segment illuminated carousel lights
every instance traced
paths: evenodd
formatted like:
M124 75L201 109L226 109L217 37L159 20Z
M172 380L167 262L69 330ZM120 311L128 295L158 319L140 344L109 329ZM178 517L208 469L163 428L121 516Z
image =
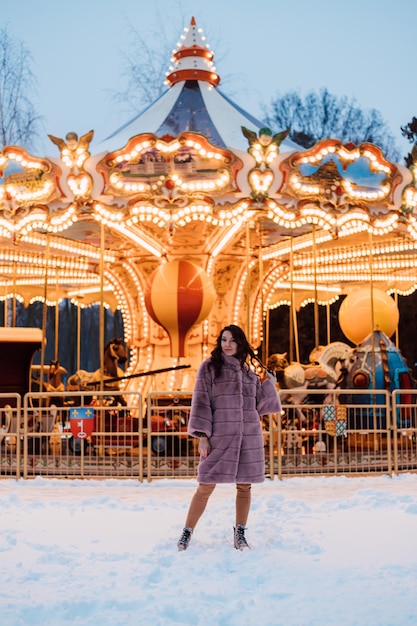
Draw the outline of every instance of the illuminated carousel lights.
M64 270L78 270L83 272L88 271L89 267L88 262L81 258L74 258L66 259L54 257L47 260L45 256L40 256L22 253L8 252L0 252L0 261L7 263L18 263L19 266L26 265L33 265L55 269ZM18 271L27 271L22 267L17 267Z
M1 266L1 274L6 275L27 276L45 278L45 266L38 267L33 265L31 266L20 266L15 267L9 266ZM72 269L62 270L61 267L58 271L51 269L48 274L48 278L67 284L69 280L77 282L81 278L85 278L86 274L86 270L81 269L77 271ZM96 278L96 273L91 275Z
M308 223L319 225L326 229L334 227L336 223L336 219L331 215L320 209L316 207L306 206L299 211L304 218L308 218Z
M241 279L238 286L235 303L233 315L233 323L238 324L239 322L239 314L241 310L242 306L243 296L244 285L247 278L248 272L245 270L242 275Z
M357 248L346 248L328 251L324 250L320 250L320 257L319 261L321 265L336 262L343 260L349 260L361 257L365 257L369 258L370 254L375 258L379 256L393 255L398 254L398 260L403 258L400 254L408 251L412 252L416 250L416 243L404 241L400 242L395 240L387 243L379 244L375 242L372 246L372 252L368 246L363 245ZM310 265L316 262L310 255L298 255L294 260L294 264L306 265Z
M86 173L73 177L72 175L68 176L67 181L68 186L75 197L79 197L83 198L87 197L88 193L92 186L92 181L90 175Z
M305 290L314 290L316 287L312 282L301 282L298 280L291 282L279 280L273 284L273 289L282 289ZM340 286L334 286L330 285L327 283L323 283L325 284L319 282L317 285L317 291L326 292L338 294L340 291Z
M43 273L43 276L30 278L31 277L18 278L12 281L8 280L0 280L0 287L12 288L14 284L21 286L37 286L45 284L45 276ZM96 275L89 277L84 275L74 278L67 275L62 279L61 285L67 285L72 281L76 282L80 285L93 285L97 284L97 290L99 290L99 286L97 282L97 277ZM47 282L48 286L56 286L56 276L48 276Z
M323 278L319 275L316 280L328 281L352 283L363 282L368 284L370 280L369 266L367 272L365 267L364 269L364 273L357 272L351 268L344 273L341 271L332 276L325 275ZM407 275L402 275L380 274L376 270L372 275L372 280L375 282L385 282L392 283L394 279L397 282L409 282L414 278ZM309 281L313 282L314 277L310 274L299 272L294 280L301 281Z
M339 298L338 296L334 296L329 299L324 300L319 298L317 298L317 303L322 306L325 306L334 304ZM303 308L310 304L312 304L316 301L314 297L307 297L301 302L300 307Z
M350 269L353 273L357 268L360 272L369 268L369 257L360 261L352 259L350 263L330 264L325 264L321 262L321 258L319 256L315 262L319 268L320 275L332 274L336 278L339 271L346 272L346 274ZM378 270L401 269L412 269L417 267L417 259L402 258L396 259L384 259L372 258L372 264L373 270L378 271ZM294 264L297 271L301 268L306 268L307 264L300 262ZM314 272L313 267L309 271Z
M415 239L417 239L417 221L413 216L413 219L412 217L407 225L407 229L411 236Z
M282 306L291 306L291 302L289 299L285 298L279 300L273 304L269 304L268 307L269 310L273 310L278 308Z
M33 297L29 300L29 305L31 305L37 302L39 302L45 304L49 307L54 307L58 305L62 300L62 298L58 298L58 300L46 299L42 296L38 295ZM71 299L70 302L72 302Z
M141 153L143 151L155 145L155 140L148 140L138 140L134 145L133 149L129 152L124 152L119 154L112 159L107 162L111 167L125 162L129 163L137 158Z
M120 190L124 190L127 192L144 192L148 190L149 184L128 182L123 180L123 175L120 173L112 173L110 176L109 181L113 187Z
M8 151L6 155L4 152L0 155L0 166L4 166L7 161L16 161L20 163L22 167L27 168L33 170L39 170L43 172L47 171L48 167L46 164L43 164L38 161L33 161L27 160L26 156L25 156L19 152ZM10 151L10 145L6 148Z
M131 341L133 336L132 317L129 313L133 303L132 302L130 307L128 303L128 298L126 294L124 294L122 290L113 285L114 292L117 302L117 308L120 312L123 320L124 335L127 342Z
M352 220L352 222L347 223L338 229L338 237L344 237L357 234L365 231L379 236L391 233L398 223L398 217L394 215L394 218L383 221L377 221L373 223L370 223L366 220Z
M254 313L252 319L251 337L253 344L257 345L261 343L263 339L262 325L262 321L264 316L264 311L262 311L262 301L258 295L257 301L254 308Z
M94 306L101 306L101 304L103 304L103 308L107 309L105 310L110 310L110 305L104 301L98 300L89 302L88 304L83 302L83 301L75 297L70 299L71 304L81 309L85 309L90 308Z
M35 209L27 216L14 223L10 223L3 219L0 220L0 226L14 233L21 233L23 236L36 229L43 230L54 233L68 228L76 219L74 215L75 207L73 206L60 217L54 216L48 221L45 217L45 212Z
M409 186L405 189L404 194L404 204L405 208L410 210L414 209L417 205L417 189Z
M0 198L3 199L7 192L11 196L14 201L19 202L38 201L49 196L53 188L52 181L45 181L45 182L41 189L28 191L22 191L19 186L11 183L5 185L0 191Z
M412 294L416 291L417 287L417 283L414 284L414 285L407 290L402 290L398 288L393 288L386 291L389 295L393 294L397 294L403 296L408 296Z
M10 294L7 294L0 296L0 301L5 302L9 301L10 300L15 300L22 304L24 303L24 299L20 294L14 293Z
M287 241L283 244L280 244L274 249L262 255L262 259L265 261L282 257L287 257L291 252L291 246ZM307 236L299 237L293 241L292 250L294 253L304 249L313 247L312 234ZM316 245L322 244L332 240L333 238L330 233L316 233ZM311 259L311 255L307 258Z
M273 143L269 144L268 147L267 153L265 153L265 148L258 141L251 146L250 151L251 155L253 156L257 164L267 163L268 164L272 163L279 153L279 149L277 145Z
M214 269L215 265L215 258L212 256L210 256L207 263L207 267L206 271L208 275L211 275Z
M268 210L268 219L283 219L289 221L294 221L296 218L296 213L287 210L273 201L271 199L268 203L269 212Z
M57 250L62 252L75 254L80 257L81 256L89 257L94 260L99 260L101 257L101 253L97 249L82 243L77 244L73 242L64 241L52 238L48 238L48 244L51 249ZM38 235L34 232L29 235L22 236L21 241L42 247L47 247L47 239ZM106 250L104 254L104 260L109 263L114 263L116 259L116 255L110 251Z
M109 210L102 205L97 202L94 206L95 210L102 218L106 220L110 223L115 222L116 224L121 222L124 218L125 215L123 211L119 211Z
M298 174L293 174L289 179L289 184L298 192L302 192L308 195L319 195L321 190L319 186L315 186L302 182Z
M132 267L130 263L126 262L122 265L123 270L128 273L135 286L138 297L139 298L140 310L146 311L146 307L145 302L144 293L141 282L139 278L135 267ZM150 327L148 315L143 315L143 331L145 338L149 338Z
M235 304L234 309L234 319L233 323L238 323L239 318L239 314L241 311L242 305L243 299L244 301L243 295L245 288L245 286L248 276L256 263L253 259L249 264L249 268L244 270L239 281L238 288L237 288ZM249 306L249 303L246 304Z
M184 182L179 185L183 191L188 191L192 192L197 191L212 191L216 189L220 190L227 186L230 182L230 175L228 171L224 170L216 180L212 181L196 181L188 183Z
M223 236L220 240L211 251L212 257L216 257L224 248L225 246L232 238L241 227L242 225L242 221L237 221Z
M293 162L296 164L309 164L314 165L321 162L323 158L331 154L337 154L344 162L352 162L360 158L361 156L369 159L372 170L381 172L387 174L391 173L393 168L379 160L376 154L370 150L366 148L361 149L357 148L353 150L348 150L342 145L328 145L323 147L308 156L296 156Z
M384 199L389 193L391 188L392 187L388 184L383 185L379 190L369 191L359 190L355 190L351 182L347 180L343 180L342 184L345 189L346 193L351 197L357 199L368 200L372 201Z
M115 229L118 233L123 234L123 236L129 239L136 244L144 248L153 255L159 258L164 254L164 249L156 247L152 240L150 241L144 236L126 228L125 225L121 224L117 226L114 224L107 224L103 221L104 224L109 226ZM100 221L102 220L96 216L96 218Z
M185 207L179 208L171 207L165 210L151 205L146 205L134 206L131 210L132 216L126 222L127 225L132 225L141 222L151 222L160 227L166 227L167 224L173 223L179 226L184 226L194 221L204 221L215 226L226 226L235 224L248 209L248 203L244 202L239 204L228 210L220 210L218 215L212 215L213 207L208 204L191 204Z

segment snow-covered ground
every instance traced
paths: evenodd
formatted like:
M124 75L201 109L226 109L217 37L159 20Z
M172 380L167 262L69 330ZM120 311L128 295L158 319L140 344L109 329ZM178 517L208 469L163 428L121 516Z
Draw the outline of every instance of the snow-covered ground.
M218 485L185 553L178 553L176 545L196 483L192 480L164 480L141 484L133 481L75 481L36 479L32 481L0 480L1 521L0 526L0 626L39 625L45 626L78 625L214 626L395 625L416 625L417 617L417 475L408 474L395 477L311 477L269 481L253 487L253 503L246 534L253 548L239 553L233 547L234 485Z

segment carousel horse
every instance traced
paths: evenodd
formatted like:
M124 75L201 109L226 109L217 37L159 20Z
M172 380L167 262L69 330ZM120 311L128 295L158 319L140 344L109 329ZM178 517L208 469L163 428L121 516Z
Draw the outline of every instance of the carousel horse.
M324 347L320 346L312 351L309 356L310 361L307 365L296 362L287 363L286 354L272 354L267 361L267 368L277 372L277 380L279 384L281 393L281 401L299 405L308 402L309 390L323 390L323 397L313 396L317 402L325 403L328 391L337 387L344 367L350 360L353 350L350 346L342 342L333 342ZM301 425L305 422L305 417L300 408L295 408L295 415ZM292 390L287 394L285 390Z
M67 370L62 366L60 364L58 360L51 360L48 375L48 382L44 384L45 390L49 392L61 392L65 391L65 387L62 381L62 375L67 374Z
M324 347L322 346L312 351L309 356L310 362L307 364L301 364L297 362L288 363L286 357L286 353L280 354L273 354L268 358L267 367L277 373L277 379L280 384L281 389L299 389L306 392L309 389L330 389L336 387L341 371L341 366L348 361L352 353L352 348L343 342L333 342Z
M124 376L124 371L117 365L120 363L125 363L127 359L127 353L122 339L118 338L113 338L106 346L104 350L104 364L103 379L104 389L116 391L120 389L119 381L115 381L110 383L106 383L106 378L108 380ZM101 380L101 368L94 372L90 372L83 370L79 370L68 378L67 383L67 391L82 391L91 390L98 386Z
M44 388L48 393L63 392L65 391L65 386L62 380L62 375L67 374L67 370L62 366L60 364L58 360L51 360L48 375L48 381L43 383ZM63 402L63 398L59 396L53 397L52 395L49 399L49 402L54 404L57 406L62 406Z

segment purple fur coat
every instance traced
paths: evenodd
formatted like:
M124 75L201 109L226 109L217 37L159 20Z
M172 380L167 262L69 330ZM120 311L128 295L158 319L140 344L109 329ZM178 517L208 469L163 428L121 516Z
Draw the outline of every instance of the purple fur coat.
M206 459L200 458L198 472L198 482L205 484L222 483L258 483L264 481L265 468L264 446L260 419L260 415L281 412L281 403L274 384L268 378L261 384L259 377L247 366L242 370L239 362L235 357L223 355L224 361L220 375L215 379L214 368L210 366L212 359L206 359L199 368L193 393L188 431L190 435L196 437L200 433L206 434L209 439L210 451Z

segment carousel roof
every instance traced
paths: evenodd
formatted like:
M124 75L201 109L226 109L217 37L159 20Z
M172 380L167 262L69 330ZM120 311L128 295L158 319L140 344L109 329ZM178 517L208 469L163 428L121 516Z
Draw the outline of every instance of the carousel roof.
M193 17L189 26L185 31L182 42L173 54L173 65L167 75L166 81L169 86L159 99L114 132L100 144L100 148L111 151L127 143L130 138L141 133L153 133L159 137L169 136L174 137L186 132L202 134L213 145L222 148L247 150L247 142L241 131L242 126L248 126L257 132L266 125L233 102L218 89L220 78L213 65L214 56ZM300 148L288 138L283 141L283 149L292 150Z
M272 131L227 99L218 89L220 79L213 65L213 56L192 18L181 45L173 54L173 65L166 78L169 88L152 106L106 139L99 154L90 154L93 130L80 136L69 132L65 139L49 136L59 151L56 158L37 157L16 146L5 146L0 153L0 294L3 298L20 297L27 302L38 297L52 302L63 297L76 298L79 303L104 302L123 309L127 338L145 347L162 340L146 316L144 295L148 278L159 264L185 258L201 266L213 280L217 297L212 325L250 320L254 344L260 337L263 311L285 302L298 306L312 299L325 303L370 281L385 291L409 292L417 287L417 193L414 164L410 169L388 161L379 148L370 144L352 145L329 137L306 151L289 141L285 130Z

